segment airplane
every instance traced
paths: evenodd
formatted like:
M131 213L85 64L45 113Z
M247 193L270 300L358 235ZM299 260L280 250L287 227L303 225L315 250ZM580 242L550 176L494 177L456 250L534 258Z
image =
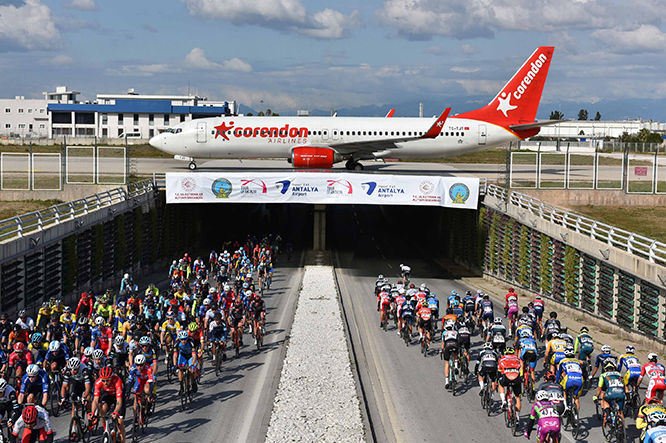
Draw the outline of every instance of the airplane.
M440 158L475 152L503 145L537 135L542 126L557 124L563 120L535 121L536 115L555 47L538 47L487 106L449 117L449 107L438 118L394 118L392 109L385 117L366 117L228 116L197 119L180 123L151 138L150 145L181 160L190 160L189 169L196 169L196 159L284 158L296 168L331 168L333 164L345 161L347 170L363 170L362 160Z

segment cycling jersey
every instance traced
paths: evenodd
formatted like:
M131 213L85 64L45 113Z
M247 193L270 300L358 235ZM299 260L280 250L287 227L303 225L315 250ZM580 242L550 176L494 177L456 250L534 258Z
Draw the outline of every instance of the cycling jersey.
M482 319L489 320L493 318L494 313L494 309L493 302L489 300L485 300L481 299L483 300L479 303L479 308L481 312Z
M180 329L181 331L181 326L179 322L175 321L174 323L170 323L169 319L163 323L161 327L161 331L173 335L171 336L175 336Z
M27 428L22 416L19 416L18 420L16 421L12 430L12 434L16 437L16 441L43 441L48 438L52 439L53 435L53 431L48 412L41 405L35 405L38 412L37 420L34 426L30 429ZM36 439L33 435L33 432L37 434Z
M617 368L618 362L617 356L611 353L602 353L597 355L595 362L595 367L601 367L602 370L606 363L612 363Z
M549 318L545 323L544 327L547 340L550 340L551 336L555 333L559 333L561 329L561 325L559 320L553 318Z
M15 352L11 353L8 359L8 365L11 367L26 367L30 364L33 364L33 357L32 353L28 351L24 351L23 353L19 354Z
M35 358L35 362L41 366L41 364L44 360L44 358L49 348L48 343L43 343L37 344L31 343L28 347L29 350L32 351Z
M649 429L646 433L643 443L666 443L666 426L660 426Z
M408 301L406 301L402 303L400 311L402 319L409 320L413 319L414 315L414 310L412 304Z
M555 406L557 410L560 415L564 412L565 408L565 403L564 388L559 384L552 382L545 382L537 387L536 392L543 391L547 392L550 398L550 402Z
M458 333L458 343L460 347L469 350L471 343L471 331L468 322L457 322L456 325L456 329Z
M591 355L594 350L594 342L591 336L585 333L580 333L577 337L575 341L575 351L578 357L578 358L582 360Z
M498 367L499 371L503 374L510 380L515 380L521 376L521 372L522 362L518 356L511 354L502 357L499 361Z
M536 300L536 298L533 302L533 308L538 319L542 318L543 312L544 312L545 304L543 300Z
M113 331L110 327L103 325L92 330L92 339L95 341L96 349L102 349L107 354L112 340L113 340Z
M457 321L458 316L454 314L447 314L442 317L441 324L444 326L448 325L446 324L451 324L455 325Z
M467 312L474 312L476 305L475 301L472 296L467 296L463 299L464 311Z
M417 312L417 316L419 317L421 321L430 323L431 318L432 314L431 310L427 307L421 307Z
M579 360L572 358L564 358L559 364L557 372L556 381L560 383L566 391L571 388L573 388L575 398L579 398L582 392L583 380L583 370L581 362Z
M46 352L45 359L48 362L56 362L60 363L60 367L62 368L70 357L69 349L66 345L61 343L60 347L57 351L53 352L50 350Z
M444 330L442 334L443 352L443 358L448 361L454 353L458 352L458 343L459 335L456 330Z
M520 358L533 369L535 369L538 356L537 346L535 340L531 337L525 337L520 339L518 343L520 350Z
M658 392L666 390L665 369L663 365L657 363L649 362L642 367L641 372L641 377L647 375L650 379L646 393L646 399L655 396Z
M227 341L227 332L226 323L221 319L219 323L214 320L209 323L210 340L214 342L215 341Z
M383 291L379 293L378 298L378 307L380 307L382 311L386 311L388 308L390 304L390 297L389 293Z
M49 334L50 341L62 341L65 333L65 326L59 322L55 323L51 322L47 326L46 330Z
M78 327L75 333L76 337L79 341L79 347L86 347L90 346L92 339L92 329L88 326L84 327Z
M183 366L187 365L192 366L194 365L194 360L196 353L192 340L188 338L188 339L183 342L180 339L174 349L174 353L178 355L178 365Z
M109 318L113 312L113 307L110 305L105 306L101 304L97 307L97 315L104 317L105 321L109 322L108 321Z
M49 390L49 378L47 373L40 368L37 375L34 379L30 379L27 373L23 375L21 382L20 393L24 394L32 392L37 394L41 391L42 395L48 394Z
M150 365L144 364L142 369L137 368L136 364L131 366L129 373L129 377L133 382L133 392L138 393L142 392L145 384L148 383L150 387L150 392L152 392L152 386L155 380Z
M650 425L653 426L658 422L666 419L666 408L660 403L658 404L646 404L640 407L637 415L636 422L636 428L640 430L644 429Z
M546 356L550 356L550 363L556 366L560 363L559 362L565 358L565 352L567 348L567 342L561 339L555 339L549 341L548 346L546 350Z
M534 333L532 328L526 325L519 325L515 331L515 335L520 338L534 338Z
M609 371L602 374L599 378L598 386L605 392L604 399L607 401L615 400L617 403L620 411L624 410L625 393L624 386L622 382L620 373L616 371Z
M94 385L94 397L102 397L104 396L115 397L117 401L122 401L123 395L123 383L121 379L116 375L112 375L108 384L103 383L102 379L100 378L97 379Z
M439 310L439 301L436 297L431 297L427 299L427 301L428 307L435 316L438 312Z
M538 401L533 404L528 421L526 432L528 436L530 435L535 423L537 424L537 441L542 442L546 440L548 434L555 435L559 441L561 427L560 416L554 404L547 400L545 401Z
M536 320L532 314L527 313L523 313L518 317L517 324L521 327L527 326L530 330L534 331L534 330L536 326Z
M627 385L635 381L640 377L642 368L639 359L633 354L624 354L619 357L619 361L618 372L621 372L623 367L627 370L624 375L624 384Z

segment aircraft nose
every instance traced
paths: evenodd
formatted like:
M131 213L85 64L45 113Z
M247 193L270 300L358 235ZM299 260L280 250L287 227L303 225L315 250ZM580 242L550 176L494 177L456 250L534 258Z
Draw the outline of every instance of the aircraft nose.
M160 134L153 137L149 140L149 144L153 147L157 149L160 149L161 147L161 142L160 144L161 139L163 136L164 135Z

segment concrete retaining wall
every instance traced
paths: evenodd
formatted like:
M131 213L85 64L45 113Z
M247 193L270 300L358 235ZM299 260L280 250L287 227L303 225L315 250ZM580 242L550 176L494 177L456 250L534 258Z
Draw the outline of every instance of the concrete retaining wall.
M553 205L558 206L583 206L587 205L608 206L662 206L666 205L666 195L638 194L629 194L624 191L604 190L538 190L520 189L520 192L548 202Z
M62 190L58 191L9 191L3 190L0 194L0 201L13 201L38 199L45 200L59 200L65 202L82 199L88 196L118 188L120 185L116 184L112 185L74 185L64 184Z

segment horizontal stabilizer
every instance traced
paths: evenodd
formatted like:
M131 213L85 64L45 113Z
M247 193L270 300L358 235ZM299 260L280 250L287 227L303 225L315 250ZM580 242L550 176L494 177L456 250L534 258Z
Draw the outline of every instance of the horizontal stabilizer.
M522 124L509 125L509 128L515 131L519 131L532 129L539 128L545 126L549 126L557 124L564 122L571 121L571 119L566 119L564 120L549 120L536 122L532 123Z

